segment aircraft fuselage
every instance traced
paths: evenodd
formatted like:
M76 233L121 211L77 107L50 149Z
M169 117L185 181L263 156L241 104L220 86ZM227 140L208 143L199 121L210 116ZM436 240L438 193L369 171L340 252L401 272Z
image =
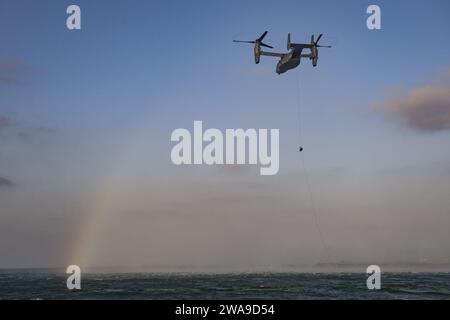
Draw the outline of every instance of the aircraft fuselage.
M285 73L287 71L296 68L300 63L301 58L300 56L300 52L296 52L296 50L292 50L281 58L277 64L276 68L276 72L279 74Z

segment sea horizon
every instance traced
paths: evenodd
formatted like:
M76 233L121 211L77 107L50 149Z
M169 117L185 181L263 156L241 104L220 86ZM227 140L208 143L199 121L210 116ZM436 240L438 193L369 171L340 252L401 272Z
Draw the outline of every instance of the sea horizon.
M355 263L340 262L336 263L320 263L309 265L261 266L247 266L243 267L233 266L219 266L215 265L203 266L183 265L185 266L90 266L81 268L84 274L107 273L146 273L169 274L173 273L204 274L220 274L279 273L366 273L367 267L376 263ZM383 273L450 273L450 263L388 263L382 264L378 263L377 265L381 267ZM0 272L57 272L66 273L67 267L59 266L55 267L0 267Z

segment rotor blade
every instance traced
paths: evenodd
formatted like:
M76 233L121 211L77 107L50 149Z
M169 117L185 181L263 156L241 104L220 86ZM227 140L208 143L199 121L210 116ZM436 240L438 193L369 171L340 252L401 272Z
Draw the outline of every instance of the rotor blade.
M261 46L273 49L273 47L271 46L261 42L260 44Z
M315 42L316 46L317 44L323 35L324 34L320 34L316 41Z
M233 42L246 43L255 43L255 41L245 41L237 40L233 40Z
M266 31L256 40L261 41L262 41L266 35L267 35L268 31Z
M317 47L321 47L328 48L332 48L332 46L318 45L315 46Z

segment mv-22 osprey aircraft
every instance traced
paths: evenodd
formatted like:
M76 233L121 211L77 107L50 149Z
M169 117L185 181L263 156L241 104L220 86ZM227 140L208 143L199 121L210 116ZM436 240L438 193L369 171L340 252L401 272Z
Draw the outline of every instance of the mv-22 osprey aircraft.
M260 55L266 56L279 57L280 59L276 67L276 73L281 74L298 66L300 63L301 58L308 58L312 61L312 65L316 68L318 60L318 48L321 47L331 48L331 46L327 46L317 45L323 34L320 34L316 41L313 34L311 37L311 41L309 44L301 43L291 43L290 37L290 33L288 33L287 46L288 53L267 52L262 50L261 47L273 48L273 47L262 42L262 41L269 31L265 31L260 37L253 41L249 41L233 40L233 42L250 43L254 43L254 53L255 63L258 64L260 60ZM302 54L303 49L310 49L310 54Z

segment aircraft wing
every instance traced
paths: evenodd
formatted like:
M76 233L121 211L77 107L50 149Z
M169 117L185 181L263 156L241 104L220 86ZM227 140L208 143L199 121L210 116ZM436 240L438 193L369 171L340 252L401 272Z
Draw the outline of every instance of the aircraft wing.
M311 44L299 43L292 43L291 45L290 43L290 48L293 48L295 50L301 50L307 48L311 48L312 46Z
M268 56L278 57L282 58L285 54L281 53L271 52L267 52L261 51L261 55Z

